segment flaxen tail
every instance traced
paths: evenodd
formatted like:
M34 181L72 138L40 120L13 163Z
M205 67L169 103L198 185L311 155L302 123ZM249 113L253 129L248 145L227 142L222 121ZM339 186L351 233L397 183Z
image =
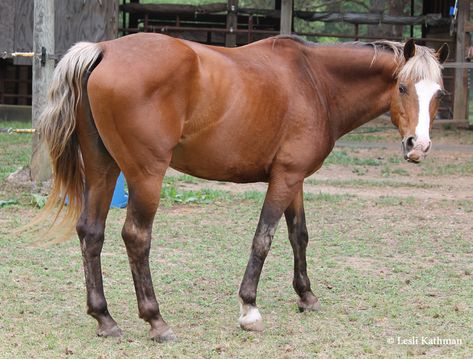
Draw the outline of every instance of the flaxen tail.
M50 154L53 174L53 186L44 211L49 212L57 208L55 222L65 205L66 197L68 202L63 220L66 223L75 224L80 214L83 203L84 179L84 169L76 131L76 123L78 108L81 104L85 73L96 63L101 55L101 50L98 44L82 42L73 46L59 62L55 70L48 96L48 102L40 117L38 129L41 139L46 142Z

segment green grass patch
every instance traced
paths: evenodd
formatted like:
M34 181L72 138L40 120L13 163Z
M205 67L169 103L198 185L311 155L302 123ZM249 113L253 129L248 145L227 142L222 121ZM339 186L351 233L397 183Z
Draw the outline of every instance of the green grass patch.
M465 176L473 175L473 159L466 161L456 161L452 163L438 163L431 161L424 163L422 167L422 174L426 176L436 176L459 175Z
M30 160L32 148L31 147L31 134L0 133L0 144L1 142L0 151L0 183L3 182L8 175L14 172L18 169L28 164ZM25 122L4 122L0 122L0 127L5 128L25 128Z
M426 183L412 182L403 182L388 180L375 180L359 179L337 180L330 180L308 179L305 183L312 185L325 185L337 187L358 187L362 188L366 187L393 188L422 188L424 189L437 187L434 185Z
M403 176L409 176L409 172L403 168L398 167L394 168L390 167L389 165L385 165L381 170L381 175L384 177L390 177L394 175Z
M161 193L161 200L166 204L172 203L187 204L193 203L198 204L205 204L217 201L229 201L232 197L231 193L227 191L210 189L190 190L182 190L177 187L172 185L167 184L162 187Z
M370 166L378 166L382 163L377 159L364 158L360 157L356 157L348 154L348 152L343 150L333 150L330 154L325 161L324 164L329 165L347 165Z
M376 205L389 206L401 206L407 204L411 205L415 203L416 203L416 199L413 197L403 197L381 196L375 200Z
M370 135L358 133L350 133L343 136L343 140L347 141L356 142L379 142L383 141L383 137L382 136Z
M166 176L163 181L164 184L169 184L173 185L181 183L192 184L198 184L206 181L204 180L190 175L184 174L180 174L182 175L178 175Z

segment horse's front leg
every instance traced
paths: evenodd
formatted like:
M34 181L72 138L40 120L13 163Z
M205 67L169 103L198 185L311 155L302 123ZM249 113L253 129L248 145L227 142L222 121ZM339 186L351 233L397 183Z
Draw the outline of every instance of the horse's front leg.
M291 175L283 173L278 176L273 176L270 182L252 245L250 257L246 269L239 291L240 307L240 314L239 323L242 329L253 331L262 331L264 328L262 318L256 304L257 287L265 259L270 249L271 243L278 223L283 213L292 200L299 187L303 180L303 176Z
M315 310L319 310L320 306L319 302L312 292L310 282L307 273L306 250L308 243L308 233L306 225L305 214L303 203L303 189L301 184L301 188L288 208L284 212L288 229L289 238L294 254L294 269L293 286L300 299L297 303L300 311Z

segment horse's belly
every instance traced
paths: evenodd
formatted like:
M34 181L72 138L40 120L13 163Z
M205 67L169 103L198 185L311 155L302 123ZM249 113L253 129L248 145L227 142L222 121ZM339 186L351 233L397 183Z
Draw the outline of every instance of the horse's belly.
M243 151L241 149L222 146L212 146L208 144L196 146L192 146L184 144L179 144L174 150L170 165L173 168L190 175L206 179L221 181L226 181L240 183L259 182L268 180L268 172L271 161L264 156L255 156L250 149Z

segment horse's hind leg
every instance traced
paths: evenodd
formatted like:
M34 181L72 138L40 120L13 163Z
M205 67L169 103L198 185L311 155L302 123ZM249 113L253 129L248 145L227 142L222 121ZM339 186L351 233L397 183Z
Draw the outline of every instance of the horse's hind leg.
M294 254L294 269L293 286L296 292L299 296L298 305L300 311L311 310L318 310L320 307L318 300L311 291L310 282L307 273L306 250L308 242L308 234L306 226L304 206L303 205L303 191L302 186L290 205L285 212L285 216L288 229L289 238Z
M175 340L176 338L171 329L163 319L160 313L159 306L156 299L153 287L149 264L149 258L151 239L152 226L155 214L159 204L162 181L167 167L167 163L163 163L159 171L152 171L159 174L134 174L133 179L128 182L130 194L125 224L122 231L122 235L126 246L133 278L138 305L139 312L139 316L151 325L150 334L151 339L160 342Z
M103 289L100 254L103 247L105 223L119 170L118 166L105 149L89 116L87 121L83 118L79 123L78 131L86 178L83 210L76 227L81 245L87 292L87 312L98 321L97 335L102 336L121 336L121 331L108 311Z

